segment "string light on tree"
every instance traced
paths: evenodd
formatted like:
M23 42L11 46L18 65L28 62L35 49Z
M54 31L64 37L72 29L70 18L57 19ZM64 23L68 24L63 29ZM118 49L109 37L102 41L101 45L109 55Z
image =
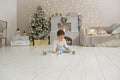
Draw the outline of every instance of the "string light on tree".
M50 21L47 21L46 16L45 18L45 13L42 9L41 6L38 6L36 11L35 12L31 21L31 31L30 38L34 39L35 40L44 39L48 39L48 37L50 33Z

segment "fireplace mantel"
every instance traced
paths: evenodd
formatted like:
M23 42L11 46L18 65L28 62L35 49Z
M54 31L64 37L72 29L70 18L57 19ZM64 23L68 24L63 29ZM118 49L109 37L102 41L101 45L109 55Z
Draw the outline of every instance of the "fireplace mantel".
M71 32L77 32L78 30L78 16L66 16L67 20L67 23L71 23ZM51 31L58 31L58 24L62 23L61 22L61 18L63 18L59 16L55 16L51 18Z
M55 16L51 18L51 27L50 40L50 44L53 44L54 38L55 40L57 36L55 35L57 35L57 31L60 29L63 29L65 32L65 37L67 37L71 39L72 43L69 44L74 45L79 45L79 37L78 24L78 16L66 16L67 20L67 22L63 24L62 22L61 24L61 18L63 18L59 16Z

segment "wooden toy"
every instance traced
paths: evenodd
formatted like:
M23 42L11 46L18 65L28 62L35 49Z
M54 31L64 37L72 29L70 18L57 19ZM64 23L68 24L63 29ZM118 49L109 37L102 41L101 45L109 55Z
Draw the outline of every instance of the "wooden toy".
M68 47L66 50L66 53L70 53L71 51Z

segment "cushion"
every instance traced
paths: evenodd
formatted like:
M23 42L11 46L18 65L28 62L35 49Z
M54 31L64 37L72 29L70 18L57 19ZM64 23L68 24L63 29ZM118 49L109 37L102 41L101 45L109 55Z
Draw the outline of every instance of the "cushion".
M119 28L115 29L111 34L120 34L120 26Z
M92 35L97 34L97 33L96 29L92 29L86 28L86 32L88 35Z
M97 32L97 34L107 34L107 32L106 31L102 29L98 29Z
M111 25L105 29L108 34L109 34L113 33L111 32L118 28L120 27L120 24L113 24Z

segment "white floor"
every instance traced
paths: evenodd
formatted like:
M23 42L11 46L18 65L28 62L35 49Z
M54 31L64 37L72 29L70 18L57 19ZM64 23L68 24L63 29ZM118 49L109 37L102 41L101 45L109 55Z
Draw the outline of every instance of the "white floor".
M61 55L56 55L49 53L45 56L41 55L41 51L45 49L43 48L47 48L46 50L51 50L51 49L50 45L49 48L47 47L32 47L26 46L28 47L14 47L0 48L0 80L120 80L120 48L108 48L82 47L72 47L72 49L76 51L76 55L65 54Z

